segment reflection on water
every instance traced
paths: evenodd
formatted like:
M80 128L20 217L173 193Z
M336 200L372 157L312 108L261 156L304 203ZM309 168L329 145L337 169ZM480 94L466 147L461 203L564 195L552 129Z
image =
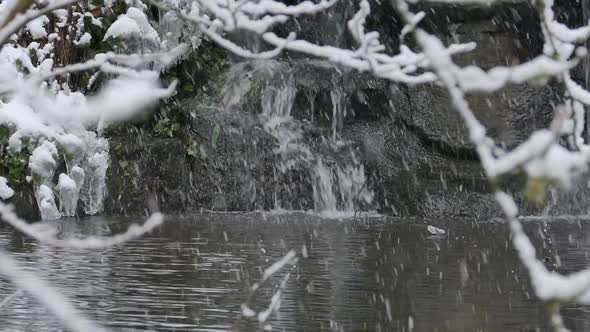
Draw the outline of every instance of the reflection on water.
M545 311L531 292L525 271L519 264L508 240L506 227L503 223L459 221L433 222L384 219L335 221L298 214L278 216L215 214L170 219L162 228L151 235L123 246L104 250L70 250L58 249L26 239L7 227L0 228L0 245L12 253L26 266L60 287L80 309L99 322L118 331L152 330L163 331L255 331L264 328L253 321L240 317L240 305L250 296L249 285L260 280L264 269L279 259L291 248L300 251L305 246L309 257L300 261L294 269L283 295L280 312L270 322L274 331L409 331L412 326L414 331L547 331ZM543 258L560 271L579 270L588 264L590 222L570 220L547 222L532 221L525 224ZM62 328L46 311L26 295L21 295L0 311L0 329L10 331L56 331ZM79 221L63 220L56 223L64 234L94 234L107 235L124 230L131 220L106 220L94 218ZM567 324L579 332L590 326L586 307L575 306L563 310ZM261 309L267 306L285 271L281 272L255 294L253 307ZM447 230L446 236L433 237L425 229L430 223ZM0 280L0 300L16 291L11 284Z

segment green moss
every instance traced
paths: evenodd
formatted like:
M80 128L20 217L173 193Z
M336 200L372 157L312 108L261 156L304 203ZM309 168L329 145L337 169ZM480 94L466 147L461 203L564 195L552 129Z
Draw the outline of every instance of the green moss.
M205 149L202 144L200 144L194 141L189 141L184 144L185 150L188 158L200 159L204 160L207 159L207 154Z
M126 148L123 142L111 141L110 149L111 155L111 161L110 172L111 176L108 177L109 187L112 187L115 192L125 192L128 190L128 186L133 183L134 179L138 176L132 162L128 161L130 157L126 151Z
M120 136L124 136L130 133L131 132L136 132L139 130L136 124L132 123L123 122L121 123L114 123L103 129L103 136L107 137L108 138Z
M4 126L0 126L0 144L4 145L8 143L8 140L10 136L10 129Z
M91 0L91 4L96 7L104 7L104 0Z
M15 61L15 65L17 70L18 71L26 75L30 74L29 69L25 67L20 59L18 59Z
M164 117L159 120L154 126L152 132L153 136L167 138L171 138L176 137L181 125L177 122L168 117Z
M135 173L132 166L128 161L122 159L118 161L119 173L122 177L127 178L131 178Z
M125 147L121 142L112 144L110 149L113 156L116 161L116 166L117 172L121 178L130 178L136 174L132 166L126 159L125 152Z
M193 97L204 94L210 96L220 96L228 59L225 51L210 41L204 40L197 49L193 50L181 61L161 75L165 84L178 80L177 96L161 102L159 109L151 119L140 123L130 124L113 124L105 129L104 134L107 137L126 136L130 130L137 129L152 137L171 138L180 137L190 118L189 112L176 106L177 100ZM122 41L115 39L109 39L103 42L105 28L94 27L90 24L94 44L89 47L94 52L103 52L116 50L122 46ZM110 19L117 19L114 15L104 19L106 28L111 24ZM219 133L211 136L213 145L217 144ZM83 78L82 82L88 82L92 74L88 72ZM99 87L102 82L98 81L93 85L93 89ZM100 75L100 80L104 79L107 75ZM87 56L94 56L90 53L88 49Z
M28 139L24 138L22 139L23 143L23 148L19 153L9 152L7 147L9 138L12 133L9 127L4 126L0 126L0 174L8 179L9 183L18 184L24 182L27 175L29 156L30 158L30 153L26 146Z
M28 164L30 153L27 148L23 148L20 153L10 153L4 148L1 155L0 160L0 172L3 176L7 178L10 183L18 184L25 183L28 170Z
M178 97L183 98L193 96L198 93L204 93L211 96L218 95L221 90L223 80L223 76L227 65L227 56L225 51L210 41L203 40L201 44L197 49L192 51L178 64L167 71L164 75L165 80L170 82L175 79L179 81Z
M554 179L543 177L536 177L534 178L529 178L527 181L525 190L524 194L526 199L530 202L539 205L541 205L545 203L547 192L547 185L555 185L559 183L556 179Z
M213 130L211 136L211 145L215 148L216 148L219 142L221 135L221 129L219 125L216 125Z
M188 141L190 142L185 142L184 146L186 154L190 157L195 158L198 156L199 156L199 145L193 141Z

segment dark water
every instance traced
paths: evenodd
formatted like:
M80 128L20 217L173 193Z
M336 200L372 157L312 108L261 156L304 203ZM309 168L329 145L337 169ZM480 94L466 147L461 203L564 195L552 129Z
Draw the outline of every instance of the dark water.
M264 309L286 272L292 271L284 292L279 312L268 319L273 331L408 331L412 325L414 331L546 331L547 327L544 309L531 292L526 273L518 262L508 240L506 225L501 222L441 221L412 221L395 219L329 220L298 214L277 216L218 214L172 218L157 232L127 245L106 250L71 250L57 249L26 239L7 227L0 227L0 245L15 255L21 263L53 283L72 299L75 305L97 321L117 331L256 331L265 328L254 321L240 316L240 305L248 300L252 308ZM590 222L571 219L547 222L529 221L525 225L548 264L562 271L573 271L585 267L588 261ZM60 331L60 324L25 293L0 310L0 329L4 331ZM106 220L96 218L78 221L65 219L57 223L65 234L110 234L124 230L130 220ZM286 267L252 295L249 285L259 281L264 270L291 249L301 252L304 245L309 258L300 260L296 267ZM586 307L571 307L563 310L567 325L577 331L588 330L590 319ZM425 228L430 224L445 228L447 236L432 238ZM0 280L0 300L15 291L11 284Z

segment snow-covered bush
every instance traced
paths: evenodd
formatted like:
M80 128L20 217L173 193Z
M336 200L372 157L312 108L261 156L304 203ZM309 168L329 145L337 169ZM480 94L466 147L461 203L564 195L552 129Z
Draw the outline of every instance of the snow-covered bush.
M29 169L28 181L32 182L42 219L52 219L76 214L79 200L85 214L101 213L105 187L105 177L108 164L108 143L101 136L102 128L111 123L126 119L154 104L160 99L174 94L174 85L162 89L159 79L159 72L150 68L165 68L181 54L184 46L176 42L174 50L160 46L160 39L155 29L151 26L145 13L146 6L140 2L134 4L115 1L99 5L79 5L72 1L50 1L38 4L15 1L3 1L0 5L0 42L0 125L7 134L7 158L20 156ZM22 181L23 173L19 172L8 181ZM56 196L59 200L59 211L55 200Z

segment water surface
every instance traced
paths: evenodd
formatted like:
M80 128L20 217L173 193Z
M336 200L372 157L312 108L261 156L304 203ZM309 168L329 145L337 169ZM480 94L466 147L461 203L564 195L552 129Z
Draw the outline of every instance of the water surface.
M477 222L465 220L406 220L385 218L330 220L304 214L267 215L253 214L207 214L170 218L163 227L150 235L122 246L104 250L85 250L57 249L25 238L8 227L0 227L0 245L15 255L21 263L48 280L70 297L75 305L97 321L117 331L256 331L271 327L274 331L407 331L412 327L414 331L547 331L545 310L531 291L526 272L519 263L509 242L506 225L501 222ZM546 222L538 220L526 222L527 231L532 237L541 257L553 268L566 272L584 268L588 261L590 222L571 218ZM0 310L0 329L7 331L60 331L62 326L25 293ZM133 220L122 218L91 218L80 220L61 220L55 223L64 234L90 234L107 235L123 231ZM253 308L262 310L268 306L284 275L290 271L291 276L283 292L280 310L265 324L241 317L241 304L246 302ZM259 281L265 269L292 249L308 254L294 266L289 265L253 294L249 286ZM573 329L583 332L590 324L586 307L571 306L564 310L565 321ZM0 300L15 291L10 283L0 280ZM446 230L446 236L433 236L427 232L427 225L435 225Z

